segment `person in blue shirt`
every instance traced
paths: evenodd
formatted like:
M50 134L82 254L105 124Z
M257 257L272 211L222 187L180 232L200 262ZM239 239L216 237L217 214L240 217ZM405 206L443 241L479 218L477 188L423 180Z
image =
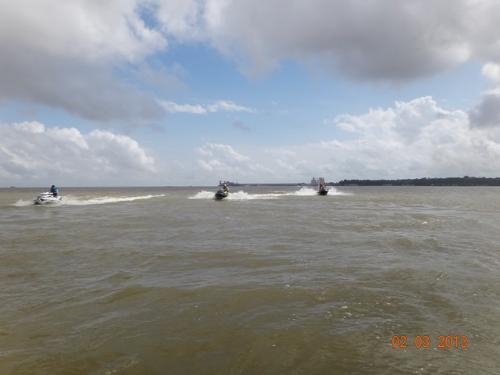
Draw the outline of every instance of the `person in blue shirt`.
M59 192L58 188L54 185L52 185L50 189L50 194L51 192L53 196L56 197L57 197Z

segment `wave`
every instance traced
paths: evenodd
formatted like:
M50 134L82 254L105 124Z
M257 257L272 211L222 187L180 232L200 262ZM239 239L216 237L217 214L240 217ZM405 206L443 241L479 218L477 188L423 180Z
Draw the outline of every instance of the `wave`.
M250 194L246 192L242 191L238 191L236 192L231 192L225 200L243 200L266 199L272 199L277 197L282 194L273 193L265 194ZM188 199L214 199L215 192L207 191L202 191L192 196Z
M283 195L294 196L317 196L317 189L310 188L306 187L302 187L301 189L297 190L298 191L284 193ZM352 195L349 193L341 192L337 190L333 187L328 187L329 191L327 196L344 195Z
M257 194L251 194L243 191L231 192L226 199L229 200L243 200L266 199L273 199L285 196L299 196L303 197L308 196L317 196L317 190L310 188L303 187L297 191L289 192L282 191L278 192ZM199 192L194 195L189 197L189 199L214 199L215 192L209 191L204 191ZM350 195L349 193L339 192L335 188L331 187L329 190L328 196L343 195Z
M284 195L293 196L316 196L318 191L311 188L302 187L302 188L294 192L285 193Z
M75 198L70 196L63 198L61 203L65 205L92 205L105 204L126 202L130 202L138 200L145 200L155 198L164 197L166 194L160 194L156 195L133 196L125 197L112 197L106 196L87 199Z
M33 205L33 201L32 200L30 201L22 200L18 200L17 202L13 204L13 206L18 207L22 207L29 206Z
M229 200L242 200L263 199L273 199L279 196L280 195L275 193L259 194L250 194L243 191L239 191L237 192L231 193L228 197Z
M91 198L86 198L70 196L63 196L61 202L49 205L45 205L48 207L67 206L77 206L96 205L117 203L126 202L130 202L138 200L144 200L161 197L165 197L165 194L160 194L156 195L133 196L121 197L113 197L107 196ZM19 200L13 205L17 207L22 207L29 206L33 205L33 201Z
M329 190L329 192L327 196L349 196L353 195L353 193L343 192L339 191L333 187L330 187Z
M214 192L206 191L201 191L199 192L193 196L190 196L189 199L213 199L215 194Z

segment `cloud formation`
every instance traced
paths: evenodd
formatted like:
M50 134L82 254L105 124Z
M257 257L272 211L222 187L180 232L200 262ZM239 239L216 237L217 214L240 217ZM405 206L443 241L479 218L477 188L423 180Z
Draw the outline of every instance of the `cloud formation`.
M231 144L207 143L195 150L198 155L194 161L156 160L135 140L127 136L100 130L84 133L74 128L47 127L37 122L6 124L0 124L0 178L6 185L45 185L55 181L67 185L99 185L148 184L152 181L169 181L196 184L212 183L220 178L245 182L261 182L308 181L311 176L324 175L330 182L346 178L399 178L457 176L497 176L500 163L500 127L472 127L468 113L458 110L448 110L441 107L430 97L421 97L408 102L396 102L393 107L372 109L362 115L340 115L332 123L346 135L325 141L270 148L255 148L243 152ZM179 181L172 180L172 176L178 176Z
M231 101L220 100L212 104L207 105L195 104L180 104L170 101L160 101L160 103L167 112L172 113L180 113L203 114L212 113L224 111L229 112L256 112L251 108L239 105Z
M359 80L405 81L433 75L472 59L483 61L500 62L500 31L497 26L496 16L500 11L500 4L494 0L464 0L402 1L397 0L377 1L311 0L306 2L298 0L271 0L263 2L240 0L185 0L183 6L173 10L173 0L165 0L159 14L159 21L167 23L164 27L168 34L182 41L196 39L206 41L239 63L242 69L251 74L260 74L271 70L287 59L294 59L308 64L312 63Z
M500 127L500 90L493 90L484 93L481 98L479 104L469 112L470 121L472 126L477 127Z
M110 0L105 2L78 0L62 2L54 0L21 0L14 2L3 1L0 7L0 101L25 101L64 110L82 117L100 122L119 121L139 124L158 121L165 115L165 109L145 86L130 78L130 72L148 64L148 59L167 52L169 43L202 43L212 46L239 65L242 70L250 74L260 74L270 71L283 61L291 59L359 80L400 82L434 75L468 61L482 61L486 63L485 74L497 78L500 61L500 30L497 26L500 3L494 0L378 1L355 0L347 2L343 0L270 0L263 2L243 0ZM221 101L218 108L185 104L176 108L181 111L199 113L222 110L246 110Z
M484 65L482 69L482 74L489 79L492 84L497 88L483 92L479 102L476 106L469 111L469 117L472 127L500 127L500 65L491 62Z
M215 147L211 146L202 153L204 159L200 161L201 168L217 170L223 176L231 176L235 168L225 162L230 159L239 166L238 172L240 181L249 181L252 177L259 181L307 181L312 176L322 175L331 181L354 178L400 178L458 176L497 176L500 163L500 128L483 128L471 127L468 114L459 110L452 111L442 108L430 97L421 97L408 102L397 102L393 107L372 109L363 115L343 115L335 118L335 125L349 136L327 141L257 150L243 158L233 156L239 152L229 145ZM253 173L251 168L265 165L265 173ZM213 152L213 148L217 148L217 153Z
M37 122L27 122L23 123L0 124L0 179L14 185L32 185L41 184L46 185L56 180L66 184L92 185L134 183L144 183L143 179L151 176L156 170L156 162L135 140L127 136L113 133L108 131L95 130L85 135L75 128L46 127L42 124Z
M139 13L139 2L131 0L113 0L102 2L80 0L65 2L50 0L31 1L22 0L14 2L2 2L0 9L0 90L0 101L20 100L65 110L76 115L98 121L109 121L118 120L137 123L159 120L165 113L155 100L135 86L128 84L113 72L116 68L140 63L148 56L165 48L168 42L161 33L146 26Z
M269 175L271 171L262 164L252 159L248 156L237 152L232 146L224 144L206 143L197 150L200 156L198 160L198 167L201 173L208 179L242 179L246 181L249 179L256 178L260 179Z
M319 158L323 154L319 166L323 173L332 175L339 179L344 178L407 178L429 176L435 177L472 175L487 176L496 176L498 172L498 162L500 158L500 133L471 128L467 113L463 111L450 111L440 107L431 97L423 97L407 102L396 102L393 108L371 110L367 113L359 116L346 115L337 117L336 126L351 134L352 140L334 140L317 144L292 148L295 152L308 150Z
M482 70L482 74L486 77L492 81L496 83L500 83L500 65L498 64L492 63L488 63L483 66Z

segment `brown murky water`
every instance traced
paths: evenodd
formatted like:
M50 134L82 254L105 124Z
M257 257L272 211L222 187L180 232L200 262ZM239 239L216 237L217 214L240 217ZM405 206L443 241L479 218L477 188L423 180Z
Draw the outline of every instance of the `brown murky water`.
M194 188L63 189L63 204L52 207L33 207L29 203L38 190L20 189L0 189L0 374L500 374L500 188L343 188L324 198L305 188L243 188L227 201L213 201L210 193Z

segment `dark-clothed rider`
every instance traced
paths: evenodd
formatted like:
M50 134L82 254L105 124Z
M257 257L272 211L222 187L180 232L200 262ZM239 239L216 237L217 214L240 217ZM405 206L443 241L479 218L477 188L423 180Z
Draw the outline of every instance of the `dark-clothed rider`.
M50 189L50 194L51 192L53 196L56 197L57 197L59 192L58 188L54 185L52 185Z

